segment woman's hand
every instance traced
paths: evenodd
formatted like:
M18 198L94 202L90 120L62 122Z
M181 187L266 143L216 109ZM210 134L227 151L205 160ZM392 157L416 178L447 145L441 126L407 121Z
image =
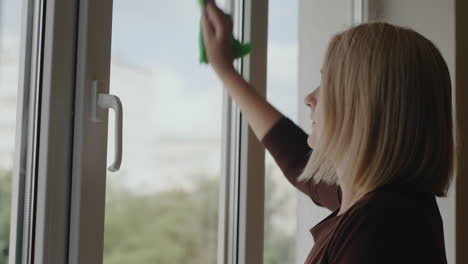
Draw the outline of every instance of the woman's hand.
M232 42L232 37L233 25L232 18L217 7L213 0L206 0L206 7L203 13L202 19L204 44L208 61L219 76L221 76L227 72L231 71L235 71L233 65Z
M231 17L225 14L215 5L213 0L206 0L206 8L202 20L205 49L208 61L223 82L223 86L229 93L229 94L239 107L242 113L246 118L250 126L258 139L261 140L277 121L282 118L282 114L254 90L250 85L235 69L233 65L232 36L233 23Z

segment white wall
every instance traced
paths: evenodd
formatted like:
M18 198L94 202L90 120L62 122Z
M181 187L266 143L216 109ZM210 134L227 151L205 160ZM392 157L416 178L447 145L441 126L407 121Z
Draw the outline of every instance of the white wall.
M447 63L450 70L453 86L455 82L455 0L372 0L370 8L370 19L381 20L395 24L412 28L430 39L439 48ZM448 263L455 263L455 185L452 185L447 198L438 198L438 202L441 213L443 217L444 224L445 240Z
M299 106L299 123L306 131L310 132L309 110L303 107L303 97L320 84L320 70L326 46L330 37L335 33L346 28L351 22L351 0L301 0L299 14L300 18L299 31ZM369 9L369 19L374 20L385 21L390 23L409 27L414 29L433 41L441 51L449 67L453 84L455 80L455 13L454 0L367 0L370 2ZM297 254L297 263L304 263L305 258L313 245L313 241L309 229L326 216L329 212L316 207L309 199L301 195L299 199L298 212ZM453 184L447 198L438 198L439 207L443 217L447 257L448 263L455 263L455 187Z
M322 63L325 50L332 35L347 28L351 21L351 8L350 0L301 0L299 8L299 75L298 79L299 89L299 124L307 133L311 132L310 112L305 106L303 98L320 84L320 70ZM309 229L328 215L331 211L316 206L309 198L299 193L297 212L298 217L297 221L296 250L296 263L303 264L308 254L313 246L313 239Z

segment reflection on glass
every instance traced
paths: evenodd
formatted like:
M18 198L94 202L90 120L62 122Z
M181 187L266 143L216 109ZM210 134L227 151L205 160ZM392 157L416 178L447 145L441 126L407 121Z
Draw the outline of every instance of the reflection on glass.
M269 6L268 51L267 98L276 108L293 121L297 123L298 99L297 69L298 43L298 0L289 1L269 0ZM266 185L265 193L264 252L264 264L287 263L295 263L295 244L296 222L297 191L293 188L283 175L270 154L266 151L265 161Z
M21 1L9 0L2 0L0 3L0 264L4 264L8 263L9 238L10 223L12 172L15 137L16 115L16 98L18 83L19 44L20 40Z
M110 91L121 98L124 108L124 149L122 169L116 173L109 173L107 178L104 259L105 264L198 263L202 264L216 263L217 250L218 192L221 161L222 84L208 67L198 64L198 29L200 12L197 1L127 0L114 0ZM113 153L113 139L111 134L108 153Z

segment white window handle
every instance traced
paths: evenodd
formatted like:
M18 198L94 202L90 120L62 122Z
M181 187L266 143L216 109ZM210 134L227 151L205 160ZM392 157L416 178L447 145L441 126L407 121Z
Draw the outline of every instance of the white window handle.
M96 122L100 121L97 117L97 106L104 109L113 109L115 113L115 126L114 128L115 132L114 139L115 137L114 156L114 161L108 168L109 171L114 172L119 171L122 159L122 129L123 111L122 104L118 96L107 94L102 93L98 93L98 81L94 80L92 83L92 94L93 94L91 103L92 107L91 112L91 118Z

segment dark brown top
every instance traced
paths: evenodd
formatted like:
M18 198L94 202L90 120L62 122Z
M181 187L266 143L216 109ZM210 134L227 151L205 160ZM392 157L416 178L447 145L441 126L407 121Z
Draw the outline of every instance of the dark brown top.
M341 201L341 190L339 186L321 183L315 185L312 180L301 182L296 181L306 164L312 150L307 143L307 134L287 117L283 117L272 128L261 141L272 156L288 180L298 189L310 197L315 204L329 209L333 212L310 230L315 243L305 263L360 264L377 263L381 264L394 263L447 263L445 250L442 219L435 198L432 194L423 192L411 185L391 184L385 185L368 193L355 203L343 214L337 216Z

